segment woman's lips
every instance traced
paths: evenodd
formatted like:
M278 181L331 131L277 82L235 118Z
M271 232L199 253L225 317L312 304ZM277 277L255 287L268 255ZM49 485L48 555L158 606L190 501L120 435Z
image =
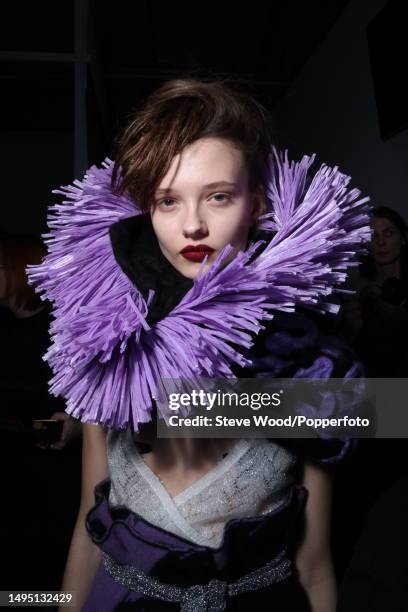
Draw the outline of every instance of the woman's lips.
M207 255L211 255L215 250L207 245L203 244L201 245L189 245L183 248L181 252L180 252L183 257L190 261L195 262L201 262Z

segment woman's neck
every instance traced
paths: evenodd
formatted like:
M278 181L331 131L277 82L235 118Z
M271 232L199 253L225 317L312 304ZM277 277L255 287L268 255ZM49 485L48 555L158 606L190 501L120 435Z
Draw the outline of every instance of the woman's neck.
M148 445L151 449L153 455L157 464L171 465L180 468L187 466L194 469L198 465L207 460L211 461L218 460L223 453L228 452L234 441L233 439L224 439L172 438L158 438L155 424L152 421L143 425L142 430L135 436L135 440Z
M400 258L399 257L389 263L381 265L376 264L375 269L376 271L375 276L375 280L381 284L385 281L390 278L400 278L401 270Z

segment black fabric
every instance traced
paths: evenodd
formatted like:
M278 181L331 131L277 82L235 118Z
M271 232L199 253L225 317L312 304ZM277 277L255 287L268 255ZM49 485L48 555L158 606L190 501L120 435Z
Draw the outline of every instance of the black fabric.
M114 256L123 271L142 294L144 298L148 298L149 290L155 290L155 296L149 307L148 315L146 319L148 324L152 325L166 316L170 311L174 309L193 284L193 280L187 278L175 269L162 253L152 225L150 215L142 214L114 223L109 230Z
M155 290L155 296L149 307L148 315L146 319L148 324L152 325L166 316L176 307L194 283L192 279L187 278L177 271L162 253L151 222L150 214L141 214L114 223L109 230L113 252L116 260L123 271L147 300L150 289ZM255 256L259 255L275 234L252 227L249 232L247 243L262 239L266 242L258 248Z

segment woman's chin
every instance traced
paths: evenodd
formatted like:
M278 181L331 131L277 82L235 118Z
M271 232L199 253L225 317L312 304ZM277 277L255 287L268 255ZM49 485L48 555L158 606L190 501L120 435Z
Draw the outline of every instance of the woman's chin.
M389 255L375 255L374 258L375 263L379 265L385 265L393 263L397 258L398 260L398 255L393 255L395 256Z
M200 275L204 274L208 271L212 264L207 262L202 268L200 263L192 263L188 268L188 269L179 270L185 277L190 279L193 280L198 277L200 272Z
M192 261L190 262L186 260L182 262L177 262L176 269L185 277L193 280L199 275L200 269L202 270L201 274L205 274L213 264L214 259L211 256L202 266L202 261L194 262Z

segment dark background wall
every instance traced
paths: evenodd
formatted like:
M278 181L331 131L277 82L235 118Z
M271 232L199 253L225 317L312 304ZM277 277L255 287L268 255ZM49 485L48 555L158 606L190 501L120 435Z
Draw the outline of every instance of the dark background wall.
M120 2L113 4L89 2L89 21L92 27L88 42L91 50L86 93L87 102L88 164L99 163L112 153L113 137L135 105L164 80L184 75L227 76L247 84L274 116L278 145L287 146L292 157L314 152L318 154L318 161L338 165L376 205L388 204L406 216L406 189L408 129L401 129L385 140L381 139L377 104L366 27L386 7L396 8L397 0L334 0L329 3L318 0L294 6L274 3L252 12L245 6L239 7L208 0L205 11L194 17L187 1L166 11L147 1L137 4ZM3 204L1 226L11 232L29 232L37 234L46 231L46 208L57 199L50 191L81 176L74 169L74 70L72 64L8 61L6 53L0 52L0 76L3 86L0 114L2 193ZM0 28L1 48L16 51L75 53L75 24L77 7L87 3L65 2L61 4L43 0L38 4L24 3L25 19L21 21L21 3L5 7ZM390 48L393 35L380 39L380 55ZM400 66L399 81L404 81L404 57L399 57ZM401 99L397 93L391 92L391 100Z
M0 161L2 172L2 212L1 226L11 233L28 233L39 234L46 231L46 218L47 206L55 202L57 197L50 192L61 185L70 183L73 179L73 148L72 135L66 132L50 131L23 131L15 130L2 133Z
M371 197L373 205L389 205L408 218L407 178L408 174L408 129L404 130L385 141L381 139L367 37L366 27L387 3L383 0L356 0L349 3L284 95L275 109L275 122L284 144L296 155L316 152L319 160L339 166L345 173L352 176L354 185ZM400 63L400 81L404 81L407 68L408 53L405 57L393 58ZM390 41L385 39L383 43L384 53Z

